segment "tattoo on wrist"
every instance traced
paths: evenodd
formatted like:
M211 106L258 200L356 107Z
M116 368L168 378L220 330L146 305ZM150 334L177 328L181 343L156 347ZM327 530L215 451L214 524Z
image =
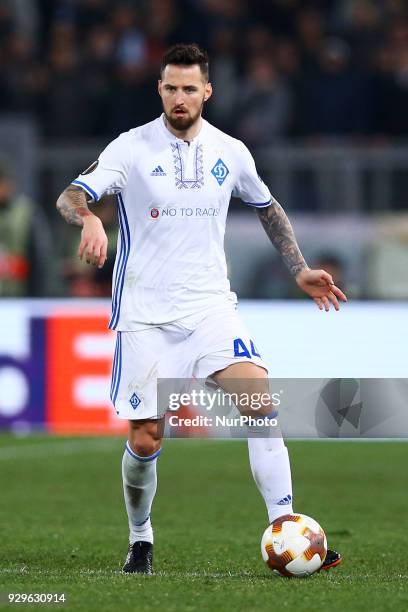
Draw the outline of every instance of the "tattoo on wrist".
M76 225L83 226L84 218L88 216L93 216L93 213L88 209L86 194L81 188L70 184L62 193L58 199L57 203L57 207L60 213L68 223Z
M291 274L295 276L308 267L298 245L290 222L286 214L280 204L273 198L271 204L267 207L255 209L270 240L282 257Z

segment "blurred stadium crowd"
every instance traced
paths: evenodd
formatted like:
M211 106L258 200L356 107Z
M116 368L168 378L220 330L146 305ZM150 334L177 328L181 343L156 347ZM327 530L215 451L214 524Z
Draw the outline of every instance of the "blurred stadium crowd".
M406 207L408 143L408 0L131 0L0 0L0 296L109 296L117 227L114 204L108 203L94 211L103 218L111 243L108 264L100 272L78 263L76 252L80 232L62 222L54 210L54 200L67 183L95 159L94 155L121 132L154 119L162 110L156 90L160 59L165 49L175 42L197 42L210 52L210 77L216 92L205 109L205 116L218 127L245 141L255 154L261 174L289 212L303 250L311 265L327 267L352 298L408 298L408 284L405 280L408 261L408 220L402 221L402 212ZM231 215L227 241L232 287L241 297L275 298L299 297L293 282L283 270L260 227L249 227L246 207L231 206L238 215ZM40 132L29 152L16 130L26 122ZM36 184L31 191L23 186L30 171ZM398 211L386 224L380 214ZM322 217L345 213L342 222ZM12 154L12 143L19 143L20 154ZM390 269L394 274L393 287L390 282Z
M128 0L0 0L0 111L34 115L39 120L44 138L53 140L111 136L149 120L161 109L155 88L160 57L167 46L178 41L196 41L209 49L211 60L211 78L217 94L209 105L207 116L220 127L243 139L251 145L269 144L275 139L345 136L355 139L394 137L405 138L408 133L408 4L403 0Z

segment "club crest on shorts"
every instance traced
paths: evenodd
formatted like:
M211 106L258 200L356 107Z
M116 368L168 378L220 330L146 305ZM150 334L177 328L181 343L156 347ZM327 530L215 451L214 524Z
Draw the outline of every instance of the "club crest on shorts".
M135 409L140 405L141 401L141 400L136 393L133 393L129 401L134 410Z
M221 186L229 173L229 171L227 167L223 161L219 158L218 160L212 169L211 172L216 179L219 184Z

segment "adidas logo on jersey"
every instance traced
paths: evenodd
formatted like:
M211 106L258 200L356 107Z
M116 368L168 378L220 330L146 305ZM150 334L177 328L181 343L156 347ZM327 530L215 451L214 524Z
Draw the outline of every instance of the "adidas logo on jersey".
M159 165L151 172L151 176L166 176L166 174L160 165Z

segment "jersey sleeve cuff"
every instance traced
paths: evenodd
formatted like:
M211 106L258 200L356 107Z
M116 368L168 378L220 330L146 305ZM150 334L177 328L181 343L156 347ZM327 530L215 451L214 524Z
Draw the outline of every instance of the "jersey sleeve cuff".
M71 182L73 183L71 184L79 186L82 188L90 195L95 202L99 201L99 199L100 199L95 191L84 182L79 180L75 180Z
M267 202L259 203L254 203L243 201L243 205L244 203L245 205L258 208L265 207L269 206L272 202L272 198L270 198Z

